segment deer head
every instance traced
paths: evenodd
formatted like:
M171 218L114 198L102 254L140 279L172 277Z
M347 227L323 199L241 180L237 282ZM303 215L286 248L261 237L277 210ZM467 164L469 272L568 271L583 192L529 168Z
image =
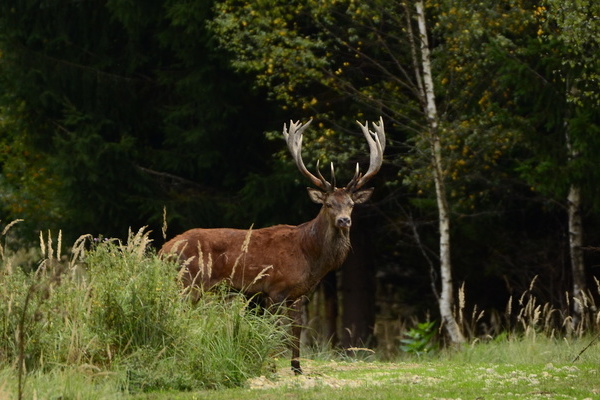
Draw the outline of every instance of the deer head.
M331 179L333 183L328 182L320 172L318 160L316 167L316 176L308 171L302 159L301 152L303 133L313 120L311 119L306 124L290 121L289 131L284 123L283 134L293 158L300 172L310 180L318 189L308 188L309 196L314 203L322 204L332 225L340 229L349 229L351 225L351 214L354 205L367 201L372 196L373 188L361 189L380 169L383 161L383 154L385 147L385 135L383 122L381 116L378 124L372 123L374 131L369 130L367 121L364 125L357 121L368 143L370 152L370 163L367 172L363 175L360 171L359 163L357 163L354 176L344 188L336 188L334 165L331 162Z

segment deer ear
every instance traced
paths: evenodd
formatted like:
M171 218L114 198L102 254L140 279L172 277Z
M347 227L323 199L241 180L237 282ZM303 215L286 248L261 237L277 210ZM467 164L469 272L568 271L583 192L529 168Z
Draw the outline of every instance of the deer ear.
M310 199L314 202L318 204L323 204L325 200L325 193L320 190L309 187L307 188Z
M374 190L374 188L370 188L362 190L352 193L352 200L353 200L355 204L360 204L365 202L369 200Z

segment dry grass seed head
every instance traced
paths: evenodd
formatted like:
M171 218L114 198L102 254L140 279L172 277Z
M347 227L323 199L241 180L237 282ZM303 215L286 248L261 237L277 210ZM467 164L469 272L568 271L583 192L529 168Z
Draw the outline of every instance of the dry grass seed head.
M557 310L552 308L551 304L550 303L546 303L543 309L543 313L542 314L544 317L544 328L546 331L550 331L554 328L552 328L553 324L553 318L552 318L554 314Z
M251 283L250 286L254 285L256 283L261 279L266 276L269 276L269 274L267 274L267 271L273 268L273 265L266 265L262 270L255 278Z
M167 230L168 226L167 221L167 210L165 205L163 208L163 222L161 230L162 232L163 239L166 240L167 236Z
M509 298L506 309L506 316L509 317L512 313L512 300L513 302L512 294Z
M129 227L128 233L128 237L126 246L121 246L121 251L133 254L139 259L143 257L149 245L152 241L149 237L151 231L146 231L147 226L143 226L134 234Z
M484 316L485 315L485 311L483 310L480 311L479 314L476 315L477 307L475 306L473 313L474 323L478 323Z
M230 276L230 280L233 280L236 271L241 259L247 254L249 247L249 245L252 234L253 225L251 225L246 234L243 242L241 248L241 253L236 259L233 266Z
M40 264L38 271L43 270L49 266L54 264L54 261L58 261L60 258L61 252L60 248L62 244L62 231L59 230L56 251L56 258L55 255L55 251L53 243L52 236L50 231L48 231L48 235L46 240L44 240L44 236L42 231L40 231L40 246L44 260Z
M206 279L210 280L212 276L212 257L210 252L208 251L206 263L204 259L204 255L202 250L200 241L197 242L198 260L198 272L202 281ZM197 279L194 277L194 281Z
M70 264L69 262L69 266L72 270L79 261L83 260L85 253L86 248L85 247L87 240L92 238L92 236L88 234L79 237L74 243L71 250L72 254Z
M39 238L40 242L40 248L43 256L46 257L46 245L44 241L43 233L41 230L40 232Z
M537 325L540 319L541 313L541 305L537 305L533 311L532 325L535 326Z
M459 325L463 325L464 319L463 311L465 307L465 283L464 281L459 289L458 295L459 301Z
M23 221L23 219L16 219L6 225L2 232L0 236L6 236L9 230L16 224ZM0 260L2 260L6 261L5 258L5 253L4 248L0 242ZM5 265L5 269L10 272L11 270L12 272L12 264L9 260Z
M183 239L181 240L176 241L169 252L169 254L178 254L183 252L187 246L188 244L187 240Z
M62 239L62 230L59 230L57 242L56 252L57 251L56 259L59 260L61 259L61 255Z
M563 319L562 326L563 328L567 328L568 331L572 331L571 330L573 323L573 317L569 315Z
M22 219L18 219L14 220L8 224L6 226L3 230L1 235L0 236L5 236L12 227L16 224L25 220Z
M535 275L530 284L529 289L530 293L533 290L535 283L538 277L538 275Z
M196 257L197 256L193 256L183 261L177 275L177 278L179 282L183 282L183 277L185 273L189 273L190 271L189 266L193 261ZM200 267L196 274L192 279L191 283L187 286L189 287L193 287L201 272L201 271Z

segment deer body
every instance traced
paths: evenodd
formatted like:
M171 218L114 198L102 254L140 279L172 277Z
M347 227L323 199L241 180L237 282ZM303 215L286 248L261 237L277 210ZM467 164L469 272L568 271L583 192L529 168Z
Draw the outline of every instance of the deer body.
M272 303L285 304L293 321L292 330L292 368L296 374L301 373L299 358L299 344L301 329L301 307L304 299L329 271L339 268L350 250L350 234L352 206L367 201L373 192L373 188L359 190L381 167L385 139L382 120L378 126L373 124L377 132L369 131L366 125L361 125L370 147L371 161L368 172L363 176L359 173L358 166L354 177L345 188L337 188L323 178L317 167L317 177L307 171L300 154L303 131L311 122L304 125L291 123L289 134L284 126L284 135L299 170L321 189L308 188L309 196L315 203L322 204L319 214L312 220L297 226L279 225L250 231L224 228L216 229L194 229L187 231L165 243L160 252L164 255L176 256L183 267L183 282L190 287L197 286L207 290L222 282L235 289L250 295L261 293Z
M309 292L329 271L339 267L346 257L350 244L347 232L331 229L324 222L323 212L315 219L299 226L279 225L250 231L234 229L192 229L172 239L163 246L161 253L177 253L182 263L190 259L183 278L187 285L195 284L201 286L206 290L223 281L233 288L252 295L260 292L276 303L291 299L297 299Z

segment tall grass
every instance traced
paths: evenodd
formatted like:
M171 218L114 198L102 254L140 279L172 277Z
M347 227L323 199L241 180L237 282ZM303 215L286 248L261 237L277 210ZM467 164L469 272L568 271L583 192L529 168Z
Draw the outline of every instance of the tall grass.
M526 291L515 297L510 297L504 310L485 310L469 304L467 291L464 284L458 289L457 302L454 312L455 319L467 339L467 346L460 349L468 350L473 343L484 343L487 349L493 348L492 343L500 347L504 344L509 347L513 347L522 342L525 347L529 344L558 342L562 345L577 342L579 348L600 343L600 309L595 301L600 293L600 282L595 278L595 286L576 300L568 292L564 294L567 307L558 307L549 302L541 302L536 294L538 281L535 277ZM435 346L446 343L443 326L429 324L429 331L423 331L423 322L414 316L410 318L378 321L375 332L378 336L380 356L385 359L395 359L406 356L410 358L416 355L420 357L426 353L418 349L425 348L436 348L443 349L447 346ZM580 313L575 314L572 306L575 302ZM424 321L436 322L434 318L428 315ZM577 353L574 349L570 356L574 359ZM431 342L422 341L426 336ZM439 354L430 354L435 357Z
M475 304L468 313L464 285L458 291L459 300L455 313L456 318L469 342L457 352L451 348L446 348L443 354L454 359L462 359L474 362L524 363L539 362L576 362L581 358L600 362L597 352L588 351L600 338L600 313L591 291L574 300L569 293L565 293L566 304L577 302L581 313L575 314L571 309L557 308L550 302L541 303L535 294L537 278L533 278L528 289L517 298L510 298L503 313L492 311L479 310ZM597 279L595 289L600 293L600 283Z
M516 298L510 297L503 313L491 311L478 310L476 304L469 313L464 299L466 295L464 285L459 289L459 304L456 311L458 322L470 340L496 337L504 335L516 337L526 337L534 339L538 336L544 336L550 338L568 339L581 338L600 333L600 310L595 302L595 297L591 291L593 290L600 294L600 281L595 280L596 287L584 294L579 298L574 298L566 291L565 296L567 308L559 308L549 302L541 303L535 294L536 290L537 277L535 277L530 284L529 288ZM568 307L575 302L579 304L578 309L581 313L576 314Z
M284 350L287 339L285 324L278 323L280 318L269 313L257 313L243 296L220 291L204 294L195 304L185 299L183 287L177 278L177 265L161 259L149 248L150 241L145 231L131 232L125 243L115 239L97 241L88 236L80 238L73 247L68 258L61 254L60 233L55 244L50 234L41 237L40 247L44 257L35 271L27 273L16 262L6 243L8 228L3 231L0 246L0 372L0 389L14 391L20 397L39 397L27 380L39 381L43 377L71 375L73 381L88 381L103 388L98 398L106 397L106 386L113 387L116 393L163 389L190 390L199 388L240 386L250 377L262 374L273 356ZM48 397L65 397L59 386L57 392ZM19 377L18 387L14 387L14 377Z

